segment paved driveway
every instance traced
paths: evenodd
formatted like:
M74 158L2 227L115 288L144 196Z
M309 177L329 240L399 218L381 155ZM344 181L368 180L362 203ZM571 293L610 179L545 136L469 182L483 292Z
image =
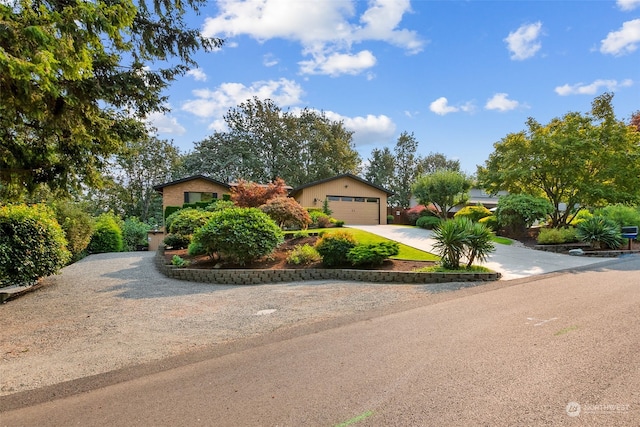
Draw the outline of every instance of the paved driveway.
M503 280L510 280L563 270L577 268L610 261L615 258L603 258L572 256L541 251L536 250L515 244L511 245L496 244L496 250L483 265L495 271L502 273ZM370 232L419 249L434 253L433 246L432 231L418 228L393 225L363 226L355 225L350 227Z

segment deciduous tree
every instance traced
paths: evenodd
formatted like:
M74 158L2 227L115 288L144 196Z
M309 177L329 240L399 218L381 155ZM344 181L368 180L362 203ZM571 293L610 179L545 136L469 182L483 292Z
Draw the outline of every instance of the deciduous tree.
M544 126L532 118L527 120L527 130L510 134L494 145L495 149L483 167L478 168L478 179L482 186L490 192L504 190L514 193L524 193L546 197L555 207L551 217L553 227L562 227L569 223L579 210L586 206L596 206L608 203L637 201L640 184L640 134L623 122L616 120L611 102L614 95L606 93L594 99L590 114L568 113L561 118L554 118Z
M447 219L449 213L453 207L461 205L467 202L469 197L468 193L472 183L470 179L462 173L454 171L440 170L430 174L426 174L418 178L413 186L413 192L419 203L426 206L431 203L438 208L438 213L443 219Z

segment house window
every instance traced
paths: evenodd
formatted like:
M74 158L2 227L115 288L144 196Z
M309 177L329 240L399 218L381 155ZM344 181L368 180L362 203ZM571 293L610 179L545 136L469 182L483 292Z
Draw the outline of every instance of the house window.
M218 198L217 193L207 192L184 192L184 203L208 202L210 202Z
M336 196L329 196L326 198L330 201L340 201L340 197Z
M377 198L368 198L367 197L366 202L371 203L378 203L379 201L379 199Z
M348 202L352 202L353 201L353 197L342 197L342 201Z
M354 197L354 201L357 202L365 202L365 198L363 197Z

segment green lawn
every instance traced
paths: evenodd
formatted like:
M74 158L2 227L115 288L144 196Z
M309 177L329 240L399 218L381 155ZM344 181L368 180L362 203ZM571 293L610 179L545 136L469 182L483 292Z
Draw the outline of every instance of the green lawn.
M391 259L418 261L440 261L439 257L433 254L411 247L399 243L399 254ZM390 240L385 238L362 230L342 228L327 228L325 229L317 229L309 230L309 232L330 232L339 230L348 232L354 236L358 243L364 244L385 242Z

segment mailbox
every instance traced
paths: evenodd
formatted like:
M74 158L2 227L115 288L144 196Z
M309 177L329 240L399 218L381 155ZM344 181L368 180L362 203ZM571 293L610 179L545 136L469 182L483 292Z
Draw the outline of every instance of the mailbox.
M631 250L631 242L632 240L637 238L638 234L638 226L623 226L621 229L621 234L623 238L625 238L629 239L629 250Z

